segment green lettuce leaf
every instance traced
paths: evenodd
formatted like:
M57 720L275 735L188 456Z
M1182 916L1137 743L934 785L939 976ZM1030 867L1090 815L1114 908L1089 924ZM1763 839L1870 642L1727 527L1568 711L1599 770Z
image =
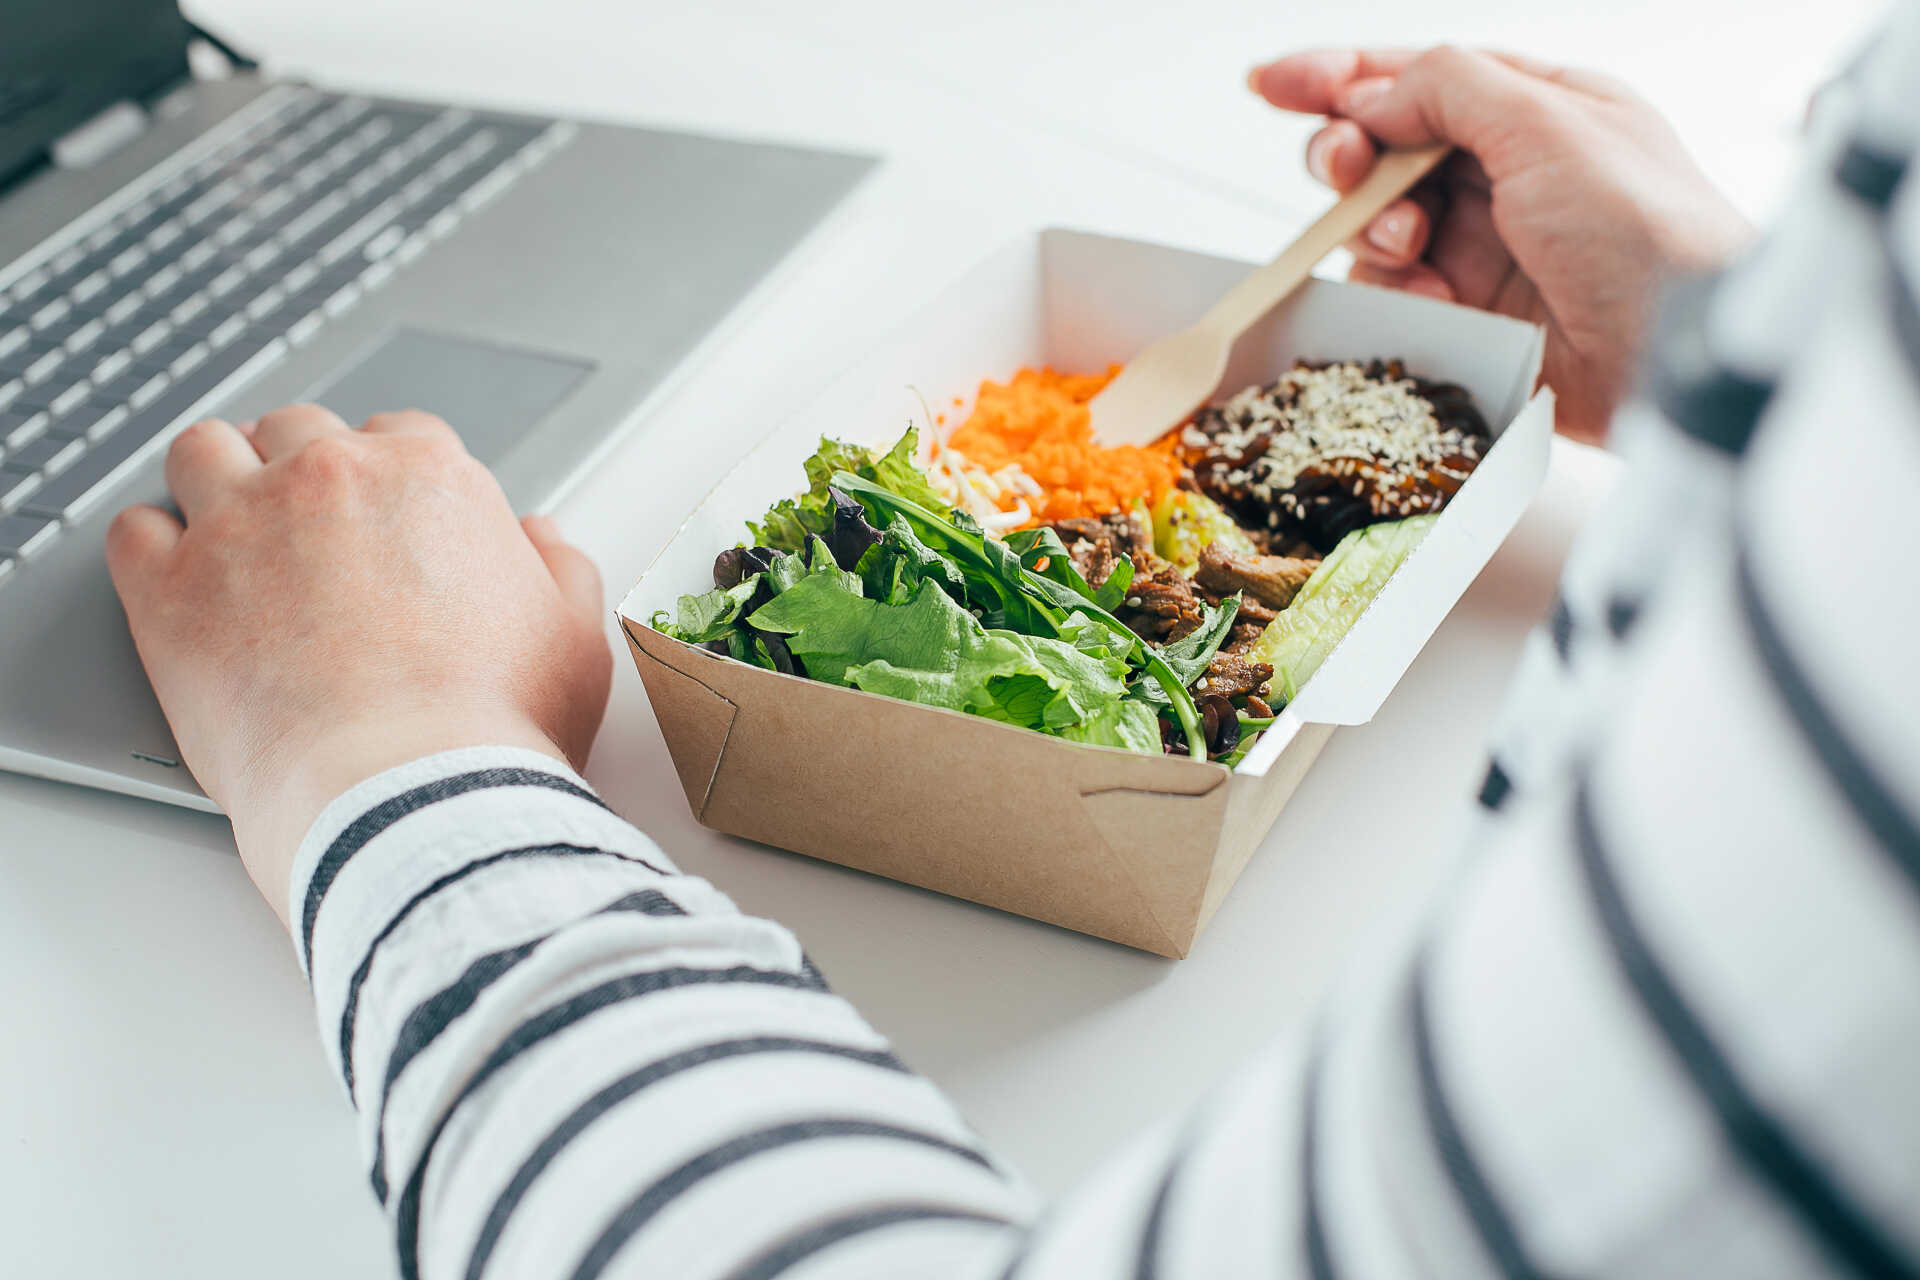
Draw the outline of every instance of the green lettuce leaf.
M1347 534L1314 572L1285 610L1266 629L1245 656L1251 661L1272 664L1275 674L1270 685L1280 704L1291 701L1362 614L1388 580L1425 537L1438 516L1429 514L1394 522L1371 525Z
M1082 723L1064 728L1059 736L1073 741L1118 747L1148 755L1162 754L1162 747L1158 716L1147 704L1129 699L1106 706Z
M674 615L670 620L664 611L657 612L653 621L654 628L674 638L696 644L727 637L758 589L761 575L754 575L727 589L717 589L701 594L680 596Z
M748 575L732 587L679 597L673 617L660 610L653 618L654 628L671 637L695 644L724 641L731 656L751 664L778 670L789 669L774 658L764 638L754 635L746 617L756 601L779 595L807 576L820 575L832 577L857 594L862 589L858 575L841 570L822 538L809 536L804 553L773 552L767 558L765 571Z
M1187 688L1154 647L1143 642L1108 610L1068 585L1029 570L1011 545L986 536L978 524L958 511L940 514L844 471L833 477L833 485L865 504L875 520L888 523L896 516L906 519L923 544L950 559L966 580L968 600L987 627L1008 629L1026 637L1059 638L1063 622L1079 611L1110 632L1133 666L1159 686L1181 727L1193 759L1207 758L1199 714Z
M935 582L924 578L903 604L865 598L829 575L812 575L757 610L749 620L755 628L785 636L787 645L814 678L928 705L942 707L1060 735L1076 729L1078 740L1144 744L1141 714L1120 710L1130 665L1102 639L1088 639L1086 632L1105 630L1088 618L1073 627L1074 636L1088 644L986 629ZM1157 725L1152 735L1152 750L1159 751Z
M964 604L967 598L965 578L954 565L921 542L907 521L896 515L885 527L880 542L863 553L857 569L868 598L894 604L905 602L923 580L934 580L955 600Z
M948 503L931 484L925 472L915 460L918 451L917 428L910 426L889 452L878 458L866 469L853 468L858 474L897 496L934 511L948 510Z
M804 550L811 536L823 536L831 530L833 522L833 504L827 491L830 478L837 470L858 471L872 466L872 452L866 448L822 437L817 452L803 464L810 488L804 494L777 502L760 522L749 521L747 527L752 544L792 552Z
M777 502L760 522L748 521L749 540L756 545L788 551L801 551L811 536L830 536L834 526L834 505L828 489L835 473L848 472L918 504L942 511L947 506L914 460L917 450L917 429L911 427L884 456L869 449L823 437L816 452L803 464L809 487L804 494Z

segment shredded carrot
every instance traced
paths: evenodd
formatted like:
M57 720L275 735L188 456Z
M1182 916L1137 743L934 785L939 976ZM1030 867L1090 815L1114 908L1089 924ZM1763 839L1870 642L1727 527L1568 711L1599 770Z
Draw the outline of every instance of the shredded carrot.
M1176 483L1175 436L1148 446L1101 447L1093 442L1089 401L1120 371L1116 364L1100 375L1068 375L1049 368L1021 368L1008 383L982 382L968 418L949 437L946 445L990 472L1015 463L1045 491L1031 524L1129 509L1138 501L1154 502ZM1017 494L1009 494L997 500L1002 509L1012 510L1020 500Z

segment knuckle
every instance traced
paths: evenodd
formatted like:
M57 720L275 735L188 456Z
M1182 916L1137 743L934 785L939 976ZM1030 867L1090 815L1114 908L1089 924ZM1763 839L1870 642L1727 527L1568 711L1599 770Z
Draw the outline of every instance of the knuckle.
M202 419L187 426L176 436L169 448L170 455L189 456L210 444L220 425L215 419Z
M268 411L259 417L258 422L261 428L299 418L313 411L312 406L301 404L288 404Z
M435 436L450 439L457 439L457 434L450 424L437 414L417 409L404 410L404 416L409 422Z
M106 553L110 563L125 563L140 556L156 544L155 531L148 509L136 506L124 509L117 513L109 524L106 535Z
M1457 74L1474 65L1475 53L1457 44L1446 43L1434 46L1418 57L1409 68L1426 74L1443 77L1452 74Z
M309 441L287 459L290 471L305 483L331 486L343 483L358 469L359 459L355 441L351 437L338 434L328 434Z
M404 430L423 435L452 434L452 430L445 421L436 415L422 410L410 408L408 409L384 411L373 415L367 420L366 427L378 430Z
M106 537L109 556L125 553L132 550L139 535L140 521L134 507L120 510L113 518L108 527Z

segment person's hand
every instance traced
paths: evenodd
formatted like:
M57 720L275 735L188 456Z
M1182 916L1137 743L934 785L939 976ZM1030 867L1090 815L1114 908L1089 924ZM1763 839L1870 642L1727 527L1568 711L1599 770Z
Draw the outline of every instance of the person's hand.
M1445 141L1461 150L1435 176L1380 214L1353 243L1353 280L1403 289L1547 324L1544 377L1557 394L1560 430L1591 442L1603 439L1611 413L1628 388L1658 276L1719 266L1743 247L1751 228L1703 176L1659 113L1616 81L1589 72L1556 69L1508 55L1440 48L1425 52L1326 50L1296 54L1254 70L1249 84L1269 102L1286 110L1333 117L1308 144L1308 167L1317 179L1343 192L1365 177L1381 144L1398 147Z
M595 567L543 517L517 521L498 485L443 421L418 411L379 415L357 432L325 409L296 405L239 428L215 419L194 424L172 443L166 479L185 521L153 506L122 511L108 532L107 559L143 661L194 778L229 813L250 872L276 911L284 911L288 865L299 838L327 801L355 782L429 752L469 745L517 744L582 764L604 713L612 659L601 628L601 584Z

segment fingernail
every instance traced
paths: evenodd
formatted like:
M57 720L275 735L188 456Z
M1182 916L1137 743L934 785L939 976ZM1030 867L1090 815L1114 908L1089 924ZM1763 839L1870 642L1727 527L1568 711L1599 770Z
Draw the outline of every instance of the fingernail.
M531 533L536 533L542 537L551 539L560 537L557 524L551 517L543 514L537 514L524 517L523 526Z
M1266 68L1265 64L1252 68L1247 75L1247 87L1256 94L1262 93L1261 78Z
M1392 209L1378 217L1368 226L1366 234L1369 242L1382 251L1397 256L1404 256L1411 252L1415 227L1413 215L1405 209Z
M257 418L236 424L236 429L244 436L251 437L257 430L259 424Z
M1342 115L1354 116L1363 113L1371 106L1375 105L1392 87L1392 80L1387 77L1377 77L1357 82L1349 87L1341 99L1340 106Z
M1310 139L1306 157L1307 168L1312 177L1323 184L1331 185L1332 181L1328 159L1328 152L1333 139L1323 130Z

